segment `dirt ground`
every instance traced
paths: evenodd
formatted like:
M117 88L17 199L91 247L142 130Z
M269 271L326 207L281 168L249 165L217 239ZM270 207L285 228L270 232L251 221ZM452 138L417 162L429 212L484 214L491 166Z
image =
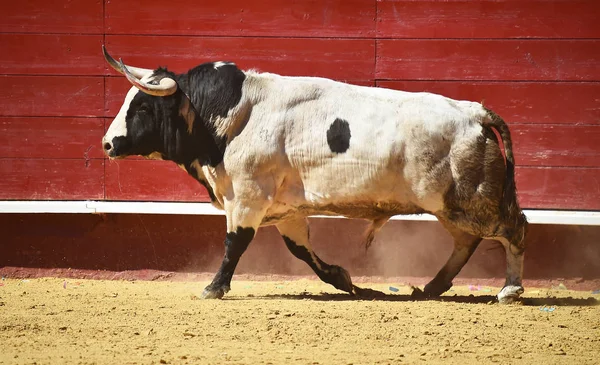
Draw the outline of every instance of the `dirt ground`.
M579 291L528 288L523 304L504 306L493 302L498 288L456 286L440 300L414 302L409 299L410 287L401 283L361 283L362 286L380 290L388 295L376 300L357 300L315 280L247 281L235 280L230 293L222 300L201 300L197 298L207 283L194 281L86 280L48 278L6 279L0 282L0 364L92 364L351 364L420 363L477 364L494 362L516 364L598 364L600 351L600 295Z

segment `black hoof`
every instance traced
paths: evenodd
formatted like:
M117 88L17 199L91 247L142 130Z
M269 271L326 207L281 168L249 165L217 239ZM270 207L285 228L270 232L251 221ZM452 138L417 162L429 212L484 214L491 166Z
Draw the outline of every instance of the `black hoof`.
M442 294L449 290L452 286L452 283L431 282L424 286L424 294L429 298L438 297Z
M417 287L412 287L413 290L411 294L411 299L416 300L420 300L427 299L428 297L422 290Z
M367 299L371 299L382 298L386 297L386 294L380 291L372 289L366 288L361 288L354 285L353 284L353 289L351 293L352 295L356 295L358 298Z
M332 266L329 270L328 276L330 277L330 282L334 287L338 289L349 293L353 293L354 286L352 283L349 273L343 268L339 266Z

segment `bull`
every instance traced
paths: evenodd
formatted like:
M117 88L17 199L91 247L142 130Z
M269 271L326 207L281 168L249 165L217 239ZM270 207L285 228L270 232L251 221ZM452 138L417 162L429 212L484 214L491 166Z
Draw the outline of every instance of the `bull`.
M182 74L176 74L165 68L150 69L128 66L110 56L103 46L105 60L132 84L119 111L102 140L103 149L110 159L137 155L174 162L205 187L214 206L225 211L227 227L224 258L212 281L203 291L202 298L222 298L228 291L238 261L261 226L275 225L291 253L308 264L321 280L351 294L361 294L344 268L324 262L311 248L307 218L312 215L331 215L365 219L371 222L367 235L367 244L393 215L432 213L454 238L454 250L439 272L423 289L414 289L414 297L436 297L447 291L482 239L495 239L503 245L506 256L506 282L497 296L500 303L512 303L523 293L522 276L527 220L518 204L514 175L515 165L509 128L499 116L479 103L455 100L437 94L404 92L382 88L357 86L318 77L292 77L241 69L231 62L206 62ZM503 154L495 130L505 147Z

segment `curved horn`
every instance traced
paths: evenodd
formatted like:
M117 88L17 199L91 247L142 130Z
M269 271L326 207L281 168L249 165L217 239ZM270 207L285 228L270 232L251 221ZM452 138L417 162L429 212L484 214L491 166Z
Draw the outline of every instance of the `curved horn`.
M104 44L102 46L103 54L106 61L113 69L121 74L125 74L120 65L107 51ZM127 67L131 73L140 79L147 75L151 74L154 70L128 66Z
M139 89L143 92L150 95L157 96L166 96L171 95L175 93L178 87L176 81L170 78L166 77L160 80L159 85L154 85L150 84L143 80L139 80L129 69L128 66L124 65L121 59L119 59L119 67L123 70L126 77L130 82L133 85Z

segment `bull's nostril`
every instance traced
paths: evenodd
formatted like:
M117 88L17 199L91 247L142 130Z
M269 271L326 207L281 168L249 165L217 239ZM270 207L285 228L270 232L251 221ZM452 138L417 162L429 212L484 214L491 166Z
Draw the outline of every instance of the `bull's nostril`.
M109 143L105 143L104 145L104 149L107 151L111 150L112 148L111 144Z

